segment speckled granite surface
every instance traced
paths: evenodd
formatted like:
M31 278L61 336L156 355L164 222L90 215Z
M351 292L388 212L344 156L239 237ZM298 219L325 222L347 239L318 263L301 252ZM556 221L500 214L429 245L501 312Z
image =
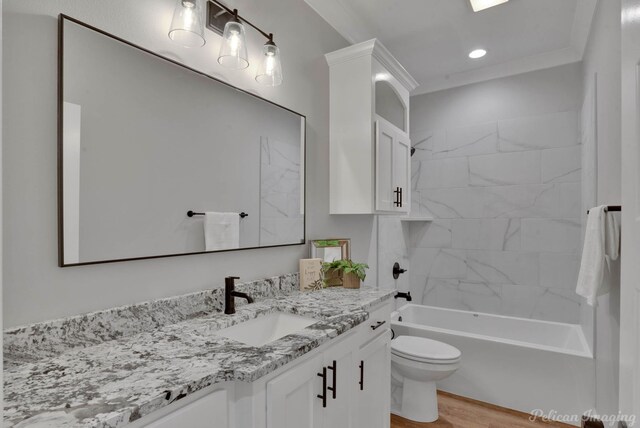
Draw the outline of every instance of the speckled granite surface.
M55 356L72 348L90 346L148 331L153 331L167 325L223 311L224 301L224 288L218 288L199 292L109 309L81 315L4 330L3 353L5 364L22 363ZM298 274L294 273L243 283L237 284L237 291L250 292L256 301L289 293L298 290ZM238 298L236 306L242 305L244 301Z
M112 310L111 318L104 312L54 322L5 332L5 337L12 335L4 373L5 383L4 427L36 426L43 427L121 427L176 400L213 384L228 381L254 381L368 319L367 309L391 297L391 291L370 289L350 290L339 288L307 293L297 292L297 277L286 276L237 287L261 298L256 304L237 306L237 313L231 316L220 313L221 300L211 291L146 304ZM215 331L275 310L313 317L319 321L295 334L290 335L259 348L249 346L216 335ZM54 333L51 339L47 337L49 330Z

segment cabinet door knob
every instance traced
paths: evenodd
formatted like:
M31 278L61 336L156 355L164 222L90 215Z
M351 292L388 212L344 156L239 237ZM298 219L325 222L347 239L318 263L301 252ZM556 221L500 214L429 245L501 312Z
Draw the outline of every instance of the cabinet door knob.
M396 191L395 189L393 192L395 195L395 201L393 202L396 207L400 207L401 205L401 189L400 187L396 187Z
M323 366L322 373L321 373L316 374L320 377L322 377L323 381L323 387L322 385L323 392L322 394L318 394L317 397L321 399L323 408L327 408L327 368Z
M336 400L337 390L337 364L336 360L333 360L332 366L328 366L328 370L332 370L332 386L326 388L330 391L332 391L332 398Z
M364 391L364 362L362 359L359 366L360 370L360 379L359 384L361 392L363 389Z

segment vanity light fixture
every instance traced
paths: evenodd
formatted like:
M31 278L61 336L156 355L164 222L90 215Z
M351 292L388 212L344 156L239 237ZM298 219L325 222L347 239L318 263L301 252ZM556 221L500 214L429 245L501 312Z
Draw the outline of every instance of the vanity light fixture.
M478 12L507 2L510 0L470 0L470 2L474 12Z
M263 57L255 78L258 83L268 86L279 86L282 82L282 70L279 49L273 41L273 35L269 33L269 39L263 47Z
M238 18L237 8L232 11L232 18L225 24L218 58L218 62L225 67L236 70L244 69L249 66L244 26Z
M177 0L177 1L168 35L170 39L185 47L201 47L205 45L206 41L204 37L204 23L199 0Z
M262 54L255 78L258 83L268 86L279 86L283 80L282 68L279 48L274 42L274 37L272 33L267 33L239 15L237 9L232 9L215 0L178 0L168 37L185 46L203 46L205 41L203 31L203 19L200 7L205 1L207 6L206 15L206 24L207 28L222 36L222 40L218 57L218 63L225 67L236 70L246 69L249 65L245 33L245 25L250 26L267 39L262 49ZM199 40L196 42L192 40L196 35ZM179 33L181 31L188 34Z
M476 49L472 51L471 51L468 56L472 59L478 59L483 57L486 55L487 51L483 49Z
M217 32L221 13L225 12L230 15L222 33L223 40L218 61L221 65L235 69L240 69L248 67L247 50L244 34L244 24L251 27L267 39L262 51L261 62L257 70L255 78L258 83L268 86L279 86L282 82L282 69L279 49L273 40L273 34L265 32L246 19L238 15L238 10L229 8L216 0L208 0L209 5L207 27ZM227 55L232 58L235 54L236 60L227 60Z

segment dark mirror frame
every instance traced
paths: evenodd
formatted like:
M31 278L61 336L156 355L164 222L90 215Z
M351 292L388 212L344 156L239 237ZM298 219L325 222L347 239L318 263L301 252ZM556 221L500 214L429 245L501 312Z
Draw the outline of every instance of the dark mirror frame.
M58 153L57 166L58 204L58 267L82 266L86 265L110 263L135 260L140 260L224 252L293 246L306 245L306 143L306 116L295 111L242 89L176 61L134 44L107 32L64 14L59 14L58 49L58 109L57 116L58 126L57 145ZM250 96L291 112L301 117L304 121L304 131L302 149L304 153L303 178L303 185L301 189L304 196L303 213L303 232L302 241L298 243L284 244L237 248L225 250L189 252L117 259L102 260L76 263L64 263L64 239L63 168L63 128L64 76L63 72L64 54L64 25L65 21L79 25L148 54L166 61L189 71L210 79L215 82L223 84L245 95Z

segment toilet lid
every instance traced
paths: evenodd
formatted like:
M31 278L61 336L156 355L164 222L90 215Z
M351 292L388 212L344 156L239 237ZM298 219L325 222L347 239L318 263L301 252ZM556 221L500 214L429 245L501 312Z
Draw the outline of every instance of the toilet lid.
M392 353L408 359L420 361L447 361L456 360L461 357L461 351L454 347L445 343L426 338L411 336L400 336L391 341Z

